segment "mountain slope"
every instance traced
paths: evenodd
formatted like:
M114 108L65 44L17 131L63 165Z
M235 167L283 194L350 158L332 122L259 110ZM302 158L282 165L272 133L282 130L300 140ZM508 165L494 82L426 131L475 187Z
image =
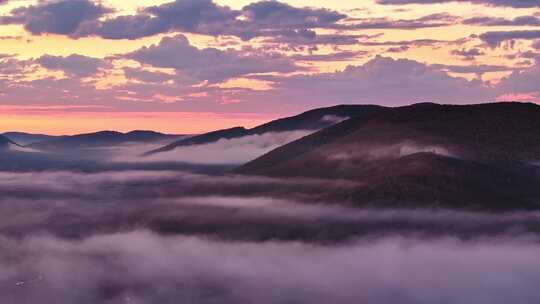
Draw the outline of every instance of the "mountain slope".
M251 135L258 135L271 132L282 132L300 130L319 130L352 117L366 117L374 114L385 108L380 106L368 105L340 105L332 107L316 109L291 117L275 120L251 129L247 129L242 127L238 127L210 132L175 142L163 147L145 153L145 155L150 155L173 150L179 147L206 144L215 142L221 139L229 139L238 138Z
M382 205L389 203L440 204L444 206L473 206L477 204L501 207L511 204L529 208L540 201L540 181L537 168L530 164L540 160L540 107L532 104L506 103L463 106L453 106L430 104L419 104L411 106L384 110L368 119L353 119L331 127L279 148L237 169L237 173L283 177L339 178L360 181L365 185L345 199L358 203L378 202Z
M55 139L59 137L60 136L55 136L40 134L36 134L20 132L7 132L2 134L2 135L19 144L23 146L28 145L34 143L46 141Z
M10 147L15 146L20 146L8 138L2 135L0 135L0 151L4 151L10 149Z

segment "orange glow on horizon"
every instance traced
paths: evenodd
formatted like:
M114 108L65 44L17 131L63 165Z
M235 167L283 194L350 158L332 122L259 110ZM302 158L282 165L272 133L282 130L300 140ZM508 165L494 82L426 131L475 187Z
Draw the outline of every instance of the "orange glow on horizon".
M277 117L258 114L233 113L221 114L215 113L163 112L67 112L63 111L41 112L37 111L30 113L26 111L22 112L16 111L3 111L0 115L0 133L14 131L33 133L43 133L53 135L69 135L94 132L106 130L125 132L136 130L151 130L159 132L174 134L197 134L220 129L241 126L249 128L265 123Z

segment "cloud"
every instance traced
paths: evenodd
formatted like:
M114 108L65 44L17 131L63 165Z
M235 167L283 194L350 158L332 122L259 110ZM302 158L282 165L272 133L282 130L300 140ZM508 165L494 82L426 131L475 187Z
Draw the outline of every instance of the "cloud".
M74 54L64 57L60 56L44 55L37 59L36 62L42 66L50 70L58 70L63 72L70 76L85 77L93 75L97 73L102 69L111 67L111 65L104 60L76 54Z
M366 38L365 35L330 34L319 34L312 30L286 30L288 31L283 31L271 37L264 38L263 42L267 44L287 44L293 49L300 49L306 46L329 45L337 46L344 45L354 45L358 44L360 38Z
M460 18L446 13L436 13L417 18L418 19L398 19L396 20L388 18L373 18L369 19L357 18L349 18L347 24L340 25L336 25L335 28L352 30L369 29L410 29L410 30L422 28L441 27L452 25Z
M529 101L538 101L540 98L539 91L540 93L540 85L537 80L540 75L540 65L538 59L535 64L531 67L524 70L517 70L507 77L503 78L498 86L499 91L506 94L511 93L518 93L531 95L529 97Z
M474 65L476 64L464 65L453 65L433 64L432 67L440 69L444 71L455 73L472 73L481 75L481 74L493 72L507 72L516 70L516 68L508 66L498 65L488 65L482 64Z
M112 10L102 5L89 0L62 0L60 1L44 2L26 7L17 8L11 11L10 15L6 16L0 18L0 23L7 24L22 24L27 31L33 34L38 35L46 33L68 35L74 34L83 23L87 22L94 21L107 14L112 12Z
M537 223L540 217L539 212L488 213L440 210L395 210L369 205L362 209L357 201L348 200L363 184L343 180L289 179L277 179L251 176L219 175L214 176L170 171L124 171L93 173L59 172L0 173L0 237L29 237L40 234L48 234L63 238L82 239L98 234L115 233L143 229L166 235L188 235L215 239L261 241L274 240L340 244L357 238L377 236L416 236L437 237L452 236L465 239L487 237L518 236L540 233Z
M96 35L108 39L136 39L163 33L178 31L216 36L223 35L236 36L246 40L262 36L276 36L285 31L329 27L347 16L327 9L305 8L299 8L277 1L261 1L249 4L240 10L234 10L228 7L219 5L210 0L176 0L176 1L160 5L144 8L136 15L121 16L85 24L79 31L77 35L82 36Z
M190 44L187 38L183 35L178 35L174 37L164 37L159 44L148 47L144 47L133 52L125 55L126 58L132 59L151 66L163 68L173 68L194 78L211 82L220 82L228 79L255 73L282 72L282 73L291 72L299 69L292 60L277 54L247 54L243 52L230 49L224 51L213 48L198 49Z
M435 67L411 60L403 59L396 60L388 57L377 56L363 65L359 66L348 66L345 70L332 73L325 73L313 75L298 75L287 77L274 77L256 76L260 78L275 81L272 97L283 100L309 101L311 105L318 104L323 102L340 103L354 102L361 103L372 103L390 105L408 104L412 102L425 101L460 103L476 102L483 99L489 99L493 94L481 81L475 80L469 81L465 79L452 77L445 72ZM448 96L448 91L458 92Z
M442 302L451 303L468 302L498 304L511 302L534 303L539 300L534 278L540 275L539 261L540 249L537 243L521 239L504 239L492 241L462 242L450 239L424 240L420 239L386 238L370 242L361 241L345 246L330 247L297 243L270 242L259 244L242 242L230 243L185 237L165 237L142 231L96 236L80 241L69 241L47 236L36 236L23 240L0 238L0 266L3 270L0 276L0 290L5 301L30 304L47 302L86 303L171 303L181 298L192 303L344 303L409 303L422 304Z
M498 17L475 17L463 20L463 24L471 25L484 26L540 26L540 18L533 16L520 16L513 19L509 19Z
M452 50L451 53L452 55L456 55L462 57L467 60L474 60L477 56L481 56L486 54L481 50L477 48L467 49L463 48L463 49Z
M540 6L540 1L538 0L481 0L375 0L380 4L398 5L411 4L432 4L454 2L467 2L477 4L481 4L491 6L498 6L520 8L532 8Z
M240 13L227 7L217 5L212 0L176 0L176 1L156 6L147 7L143 9L136 15L120 16L102 21L98 21L87 24L78 31L77 36L97 35L107 39L135 39L173 31L177 31L190 32L204 34L218 34L229 23L233 22Z
M523 30L515 31L492 31L481 34L479 38L488 45L492 47L496 47L500 46L503 42L517 40L521 39L524 40L540 39L540 30Z
M364 56L369 53L365 51L343 51L339 52L325 54L321 54L299 55L295 55L291 56L294 60L303 61L347 61L355 59L355 58Z
M539 300L534 278L540 276L539 212L487 213L436 210L362 209L325 203L317 196L329 190L339 193L351 193L358 185L336 180L326 181L295 179L284 180L258 177L225 175L211 176L169 171L155 172L117 171L97 173L65 172L0 173L0 293L5 301L16 303L171 303L180 298L195 303L304 303L323 302L356 303L360 301L386 303L459 303L473 300L477 303L535 302Z
M145 157L140 157L141 154L150 150L148 146L140 147L127 147L128 153L116 152L117 156L112 159L113 162L172 162L184 162L188 163L218 165L218 164L239 165L246 163L283 145L313 133L313 131L296 130L298 131L281 132L275 133L273 132L256 135L252 135L231 139L222 139L214 143L193 146L179 147L172 151L168 152L164 152Z
M245 6L242 10L249 20L263 28L271 28L277 26L288 28L310 28L323 27L334 24L347 16L328 9L297 8L288 4L276 1L259 1Z
M456 158L460 156L452 149L439 145L433 145L419 144L412 141L404 141L391 145L375 145L365 146L352 143L341 148L337 151L333 151L329 152L328 159L331 161L335 160L342 161L366 161L370 162L382 159L395 159L419 153L429 153Z
M151 83L162 83L170 80L176 78L175 75L159 72L153 72L135 68L126 67L122 70L124 70L124 75L129 79L133 79L144 82Z

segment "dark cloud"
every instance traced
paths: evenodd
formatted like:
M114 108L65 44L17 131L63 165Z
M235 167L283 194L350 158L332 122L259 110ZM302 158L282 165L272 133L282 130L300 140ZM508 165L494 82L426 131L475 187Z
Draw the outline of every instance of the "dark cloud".
M72 55L65 57L60 56L44 55L36 60L37 63L50 70L58 70L63 72L70 76L86 77L95 74L100 71L100 70L111 66L111 65L102 59L94 58L76 54L72 54Z
M422 28L441 27L452 25L460 18L446 13L438 13L421 17L417 19L399 19L395 20L387 18L377 18L367 19L351 18L347 20L352 23L341 25L336 25L335 28L342 29L356 30L367 29L410 29L410 30Z
M231 25L236 19L240 12L231 10L230 8L217 5L211 0L176 0L176 1L157 6L153 6L143 9L138 15L122 16L117 17L100 22L90 23L80 29L77 36L97 35L109 39L135 39L173 31L181 31L216 35Z
M327 62L332 61L346 61L353 60L356 58L364 56L369 53L365 51L343 51L339 52L327 54L321 54L299 55L295 55L291 56L292 59L302 61L323 61Z
M513 19L509 19L498 17L475 17L463 20L463 24L471 25L486 26L540 26L540 18L533 16L521 16Z
M540 38L540 30L523 30L517 31L493 31L484 33L478 36L480 39L491 47L495 47L500 46L504 42L516 40L529 40L536 39Z
M327 29L347 16L327 9L303 8L298 8L276 1L263 1L252 3L239 10L234 10L228 7L217 5L211 0L176 0L176 1L158 6L154 6L143 9L136 15L118 17L86 24L78 31L78 36L96 35L109 39L134 39L174 31L179 31L217 36L222 35L236 36L246 40L262 36L275 36L280 35L285 31L303 30L322 27Z
M492 72L507 72L515 70L517 68L507 66L499 65L487 65L483 64L477 65L452 65L434 64L430 66L450 72L457 73L467 73L482 74Z
M399 53L408 51L410 48L410 47L406 45L401 45L403 46L392 47L387 49L386 52L393 53Z
M279 72L291 72L298 69L293 61L277 54L247 54L244 52L230 49L224 51L212 48L198 49L190 45L186 37L182 35L171 37L163 38L159 44L148 47L144 47L126 55L127 58L133 59L147 65L163 68L172 68L197 79L213 82L220 82L227 79L256 73Z
M129 79L133 79L144 82L153 83L162 83L174 79L175 75L170 74L161 72L153 72L135 68L126 67L122 70L124 70L124 75Z
M243 13L247 18L247 22L251 27L255 27L259 30L265 30L279 28L289 29L308 28L323 28L331 26L337 22L347 17L346 15L326 9L297 8L290 5L276 1L261 1L247 5L242 9Z
M275 33L273 37L264 38L263 42L269 44L285 44L294 49L302 48L306 46L313 47L320 45L340 46L345 45L354 45L358 43L360 38L366 38L366 35L331 34L318 34L312 30L291 30L287 31L282 31L278 33Z
M532 8L540 6L540 0L375 0L380 4L398 5L411 4L432 4L454 2L466 2L491 6L500 6L520 8Z
M112 10L102 5L89 0L61 0L63 1L44 2L26 7L17 8L11 11L10 15L6 16L0 18L0 23L7 24L22 24L26 30L33 34L37 35L45 33L71 35L75 33L83 23L96 20L106 14L112 12Z
M478 48L467 49L463 48L463 49L452 50L450 54L462 57L467 60L474 60L477 56L481 56L485 54L483 51Z
M365 46L398 46L419 47L430 46L435 47L438 45L448 45L459 44L460 41L450 41L431 39L418 39L414 40L390 41L369 41L371 40L363 41L359 41L358 44Z

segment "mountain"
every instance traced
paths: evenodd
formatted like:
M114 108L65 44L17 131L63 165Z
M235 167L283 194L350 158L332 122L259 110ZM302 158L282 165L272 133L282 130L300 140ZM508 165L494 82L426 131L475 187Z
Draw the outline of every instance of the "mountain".
M54 136L41 134L37 134L18 132L7 132L2 134L2 135L19 144L23 146L28 145L34 143L46 141L51 140L58 138L58 136Z
M0 151L4 151L8 150L13 147L20 146L8 138L2 135L0 135Z
M405 107L385 109L366 119L354 118L323 130L279 148L237 169L236 173L282 177L301 177L355 180L360 185L355 193L342 193L339 199L362 205L391 206L418 205L471 208L506 209L540 207L540 175L538 167L534 165L540 160L540 106L520 103L499 103L461 106L424 103Z
M103 131L94 133L82 134L70 136L64 136L53 139L27 145L32 148L47 151L52 151L73 150L91 148L107 147L129 143L150 143L169 140L173 140L185 137L180 135L172 135L149 131L140 131L138 130L127 133L123 133L114 131Z
M2 154L1 161L5 161L8 159L8 155L19 154L23 153L30 154L35 154L36 151L30 148L25 147L21 145L2 135L0 135L0 153Z
M383 109L384 107L369 105L340 105L335 107L322 108L308 111L296 116L275 120L251 129L239 127L215 131L177 141L163 147L145 153L146 156L158 153L170 151L179 147L206 144L215 142L221 139L229 139L238 138L251 135L258 135L271 132L282 132L298 130L319 130L348 119L352 117L366 117L374 114Z

